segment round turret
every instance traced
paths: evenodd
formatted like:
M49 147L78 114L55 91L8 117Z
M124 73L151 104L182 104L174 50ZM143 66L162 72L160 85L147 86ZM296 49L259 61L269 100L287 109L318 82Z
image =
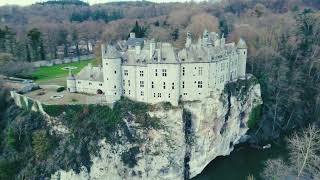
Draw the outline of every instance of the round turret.
M102 49L102 59L103 67L104 87L106 99L107 102L112 103L118 100L120 100L122 93L122 85L121 74L122 74L121 67L121 57L120 53L116 50L116 48L110 45L109 44L105 50L103 46Z
M247 51L247 46L245 41L241 38L240 38L239 42L237 44L237 50L239 59L238 68L238 75L239 77L244 78L246 73L246 67Z

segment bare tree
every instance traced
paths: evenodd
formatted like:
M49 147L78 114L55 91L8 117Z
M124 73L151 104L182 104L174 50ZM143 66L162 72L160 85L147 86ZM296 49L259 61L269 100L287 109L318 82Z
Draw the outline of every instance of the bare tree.
M288 139L290 152L290 160L294 171L296 172L298 179L303 176L310 175L310 176L319 175L320 169L319 165L320 163L320 157L318 153L319 153L320 149L320 130L314 126L310 126L300 134L295 133L292 137Z
M262 174L263 177L268 180L280 180L285 179L286 175L287 177L289 173L289 167L285 164L283 160L279 159L271 159L273 160L268 160L265 164L265 169Z
M265 179L276 180L280 180L289 178L292 179L294 178L299 179L320 179L320 153L320 130L315 126L310 126L304 130L300 133L295 133L288 139L289 159L290 160L287 164L281 159L268 160L265 164L266 165L265 169L262 174Z

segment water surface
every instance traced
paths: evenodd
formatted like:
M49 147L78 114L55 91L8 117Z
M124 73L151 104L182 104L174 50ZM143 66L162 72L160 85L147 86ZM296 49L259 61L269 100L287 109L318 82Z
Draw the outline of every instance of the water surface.
M224 156L218 157L211 162L207 166L203 171L203 172L191 180L245 180L248 175L251 174L255 177L255 180L262 180L260 174L263 170L264 166L264 162L269 159L282 157L283 158L287 158L287 152L284 141L280 143L272 143L272 147L270 149L260 150L253 148L246 144L237 145L232 153L228 156Z

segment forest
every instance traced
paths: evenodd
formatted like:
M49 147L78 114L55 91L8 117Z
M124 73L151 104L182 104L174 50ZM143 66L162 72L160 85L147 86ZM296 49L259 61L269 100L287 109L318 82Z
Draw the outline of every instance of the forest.
M154 38L159 41L171 42L178 48L184 45L187 31L191 31L195 42L204 29L217 32L226 37L228 42L237 41L241 37L247 41L248 49L247 72L256 76L262 88L263 104L261 108L261 116L259 122L249 131L259 142L277 138L310 125L320 125L320 0L227 0L217 3L204 2L200 3L153 3L145 1L139 2L120 2L92 5L81 3L40 3L25 7L15 6L0 6L0 74L27 77L31 70L28 63L41 60L57 58L57 47L63 45L65 56L68 56L68 47L72 45L77 46L80 41L95 43L95 56L99 58L101 43L113 43L120 39L126 39L131 31L136 33L139 37ZM5 128L7 123L0 113L0 129ZM2 141L0 147L6 146ZM14 68L12 64L19 65Z

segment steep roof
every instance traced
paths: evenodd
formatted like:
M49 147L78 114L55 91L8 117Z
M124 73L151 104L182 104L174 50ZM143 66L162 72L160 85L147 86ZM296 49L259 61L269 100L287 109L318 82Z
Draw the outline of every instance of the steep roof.
M96 81L103 82L103 74L102 67L92 67L89 65L87 66L86 66L76 75L76 79L79 80Z
M138 43L141 45L143 45L144 41L144 38L128 38L127 42L126 40L126 45L129 46L134 46Z
M246 49L247 47L246 43L241 37L237 44L237 48L242 49Z
M105 58L106 56L106 58L113 59L120 58L121 56L120 54L114 46L110 45L109 44L106 48Z

